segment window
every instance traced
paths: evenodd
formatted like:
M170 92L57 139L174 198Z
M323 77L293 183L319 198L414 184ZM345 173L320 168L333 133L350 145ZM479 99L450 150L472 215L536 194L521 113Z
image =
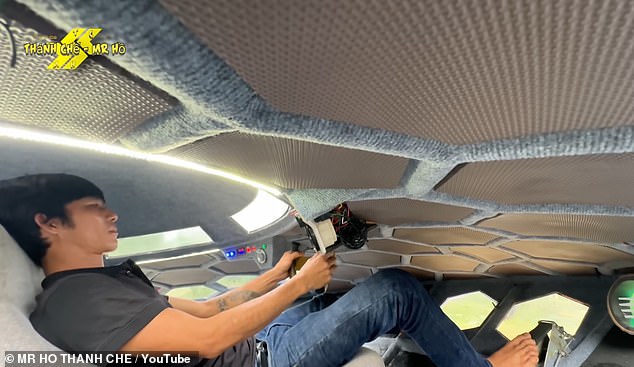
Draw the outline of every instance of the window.
M250 233L268 226L274 223L286 215L289 209L288 205L274 196L262 190L260 190L253 201L239 212L230 217L234 220L248 232Z
M217 281L216 283L220 284L228 289L238 288L257 278L257 275L228 275L230 276L225 276Z
M172 289L166 293L169 296L194 300L205 300L209 298L215 294L219 292L203 285L197 285L195 286L181 287Z
M498 302L481 291L477 291L447 298L440 307L446 315L462 330L472 329L481 326L482 324L497 305Z
M183 229L124 238L118 239L118 247L115 251L111 252L107 255L108 258L123 257L134 255L151 253L194 245L214 242L205 231L200 227L192 227Z
M513 305L504 318L497 327L497 331L510 340L523 333L531 330L538 325L539 320L548 320L556 322L559 326L563 327L568 334L575 335L589 309L588 306L574 299L558 293L554 293Z

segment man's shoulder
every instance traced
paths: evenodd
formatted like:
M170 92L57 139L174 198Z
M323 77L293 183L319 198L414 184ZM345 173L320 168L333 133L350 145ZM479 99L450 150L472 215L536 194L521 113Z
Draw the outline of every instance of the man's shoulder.
M79 273L69 274L58 277L55 281L45 285L40 293L37 297L37 301L38 305L42 303L50 301L60 297L65 299L72 298L93 296L97 294L103 294L115 290L116 280L106 274L95 272L88 272L84 273Z

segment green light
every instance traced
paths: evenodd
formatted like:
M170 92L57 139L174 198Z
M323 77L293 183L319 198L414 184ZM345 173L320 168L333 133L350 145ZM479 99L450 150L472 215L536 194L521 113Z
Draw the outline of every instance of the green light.
M266 250L267 246L266 244L262 244L261 248L265 250Z

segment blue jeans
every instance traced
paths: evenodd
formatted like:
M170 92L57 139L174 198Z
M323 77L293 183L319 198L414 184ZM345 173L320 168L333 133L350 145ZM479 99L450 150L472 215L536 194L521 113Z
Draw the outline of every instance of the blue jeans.
M272 367L301 366L341 366L351 359L358 351L362 344L393 330L402 330L421 346L438 367L491 367L490 363L476 351L461 331L449 320L420 283L411 275L401 270L392 269L379 272L355 287L333 303L326 297L318 297L287 310L255 336L266 342Z

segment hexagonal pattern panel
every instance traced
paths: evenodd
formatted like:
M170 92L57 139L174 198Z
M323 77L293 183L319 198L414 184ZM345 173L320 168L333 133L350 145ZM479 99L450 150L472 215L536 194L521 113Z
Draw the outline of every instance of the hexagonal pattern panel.
M435 228L404 228L396 229L393 236L398 239L402 239L434 245L463 244L478 244L483 245L499 237L492 234L466 228L462 227L439 227Z
M599 264L619 260L634 260L634 256L605 246L590 244L573 243L556 241L519 240L505 244L503 247L515 250L533 257L549 259L555 259L595 263Z
M338 255L344 262L354 264L367 266L372 267L381 267L400 264L400 256L398 255L380 253L372 251L355 251L351 252L345 253Z
M394 253L406 255L420 253L438 253L438 250L432 247L420 244L414 244L391 239L379 239L377 240L369 240L367 244L368 248L372 250L377 250Z
M472 260L452 255L432 255L430 256L413 256L411 260L412 265L432 270L441 272L464 271L473 271L480 263Z
M406 223L427 222L456 222L473 213L473 209L462 207L421 201L403 198L397 198L393 199L388 199L357 201L349 201L348 205L352 213L367 220L371 220L381 224L398 225Z
M191 269L180 269L168 270L157 275L152 281L165 284L176 287L176 286L200 284L210 281L218 277L218 274L207 269L197 268Z
M404 266L400 266L388 267L390 268L394 268L403 270L411 274L417 278L420 279L434 279L435 273L431 272L412 266L402 265Z
M508 275L506 276L515 275L544 275L546 274L536 270L525 266L521 264L517 264L506 264L496 265L490 268L487 272L491 274L498 275Z
M219 270L227 274L250 273L257 273L261 270L254 260L249 259L247 260L225 261L214 265L214 268Z
M585 266L567 263L554 260L534 260L530 262L556 272L569 275L596 275L596 268L592 266Z
M443 279L446 280L464 280L469 279L490 278L491 276L486 274L480 273L447 273L443 274Z
M515 258L515 256L506 252L493 248L486 247L482 246L464 246L460 247L451 247L451 250L455 253L460 254L464 254L475 257L484 261L488 263L492 263L505 260L509 260Z

